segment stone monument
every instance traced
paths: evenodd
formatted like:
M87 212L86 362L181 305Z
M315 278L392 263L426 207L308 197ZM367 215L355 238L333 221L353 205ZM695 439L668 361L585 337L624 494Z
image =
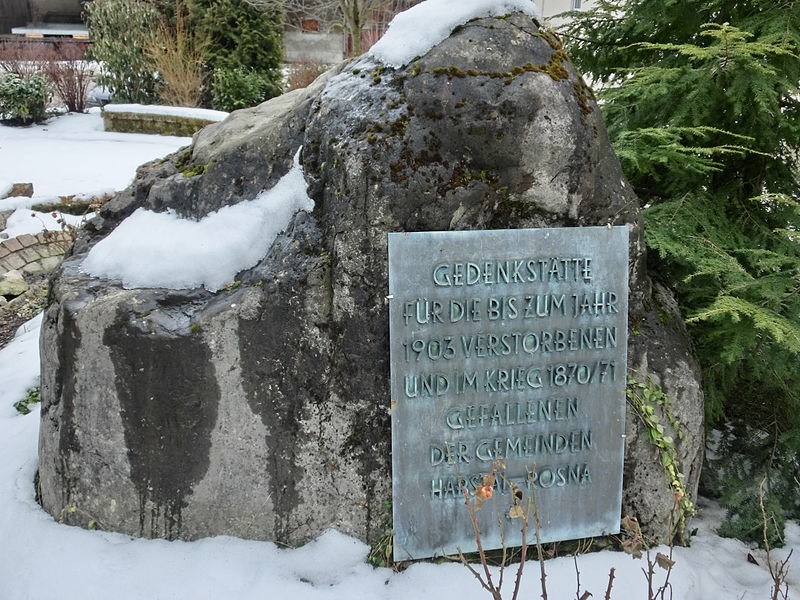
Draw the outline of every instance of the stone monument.
M629 230L628 366L637 377L657 382L673 401L672 409L689 436L676 444L689 492L696 490L703 444L702 405L697 368L673 297L648 277L638 204L609 145L599 109L556 38L523 13L472 19L416 59L394 68L367 56L341 65L311 85L230 117L197 133L188 149L141 167L133 184L102 209L54 276L42 330L42 417L39 477L41 504L54 517L79 526L94 520L100 527L137 536L189 539L222 534L299 545L331 526L370 542L380 537L390 519L391 479L390 383L387 237L388 233L598 226ZM139 208L197 220L221 208L251 200L287 173L300 146L300 160L314 207L310 212L298 212L262 258L220 289L126 288L121 281L92 276L81 270L88 253ZM665 472L633 411L627 410L623 511L637 516L648 534L665 540L675 499Z

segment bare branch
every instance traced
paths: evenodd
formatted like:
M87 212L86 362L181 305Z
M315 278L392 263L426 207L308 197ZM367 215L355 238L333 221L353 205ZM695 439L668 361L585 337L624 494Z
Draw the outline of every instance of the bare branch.
M542 594L542 600L548 600L548 597L546 585L546 573L544 555L541 540L541 522L538 507L538 503L534 493L533 497L534 513L534 519L536 539L537 557L540 567L540 575Z
M612 567L609 572L607 589L604 596L604 600L611 600L611 594L614 580L615 576L615 568Z

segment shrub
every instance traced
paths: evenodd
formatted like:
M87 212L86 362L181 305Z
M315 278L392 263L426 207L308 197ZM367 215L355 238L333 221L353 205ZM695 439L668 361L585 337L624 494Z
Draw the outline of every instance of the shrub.
M223 68L214 69L212 84L212 104L215 109L229 111L253 106L279 94L281 89L272 80L257 72L244 68Z
M35 75L40 75L44 72L46 62L51 59L52 54L49 47L43 43L35 42L3 42L0 46L0 71L15 74L25 78Z
M151 57L145 50L159 21L158 12L147 3L134 0L96 0L85 5L85 19L94 42L87 52L89 58L103 62L103 70L97 82L109 90L114 101L120 102L147 103L154 101L157 80L155 66Z
M701 490L704 495L718 497L721 503L727 510L726 518L718 530L719 535L733 537L764 547L766 542L770 547L780 546L785 520L800 518L800 498L797 493L800 468L800 454L780 451L786 443L776 431L771 432L743 423L736 423L709 433L709 451L706 456Z
M797 150L800 146L800 124L796 86L800 76L800 5L748 0L725 2L714 0L657 3L638 0L605 0L589 11L574 14L565 36L573 59L599 87L598 94L610 137L627 176L643 205L650 266L675 289L702 368L707 423L721 427L751 428L761 432L741 447L749 468L729 470L722 500L730 512L731 524L724 530L743 535L758 521L753 489L767 475L765 502L783 516L797 510L797 467L800 451L800 379L797 366L800 359L800 292L799 283L800 179L797 172ZM692 4L691 18L675 18Z
M85 111L88 89L91 79L91 70L89 64L83 60L83 50L75 43L60 43L56 44L40 43L8 42L2 45L2 55L0 59L0 70L27 78L35 75L47 78L69 112L81 112Z
M192 18L198 33L206 42L203 53L207 65L212 75L212 103L214 107L226 110L251 106L280 93L282 76L280 70L283 50L282 39L282 17L277 11L257 7L239 0L196 0L191 6Z
M51 96L50 86L45 78L37 75L24 77L11 73L0 74L0 114L9 119L16 120L24 124L43 121L47 117L46 108Z
M88 63L82 59L82 51L77 47L70 44L59 44L52 52L52 59L45 63L45 72L59 97L70 112L85 112L89 85L91 81L91 70Z
M764 512L762 512L758 497L752 489L741 488L734 493L722 497L727 509L726 519L718 529L718 534L723 537L735 538L763 548L770 547L778 547L783 545L783 533L786 519L783 515L780 499L772 495L766 496L762 501Z
M245 67L260 72L267 72L280 69L283 51L282 32L282 19L279 12L258 8L239 0L197 0L193 5L193 15L198 27L208 41L205 57L211 68L226 67L230 68Z
M202 99L204 76L204 60L202 54L206 42L193 30L180 3L175 4L174 26L170 25L166 18L162 19L146 49L159 75L157 90L160 100L169 105L194 107L199 105Z

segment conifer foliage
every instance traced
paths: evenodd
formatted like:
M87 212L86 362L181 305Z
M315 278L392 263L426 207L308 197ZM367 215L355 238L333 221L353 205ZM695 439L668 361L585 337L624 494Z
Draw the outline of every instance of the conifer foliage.
M281 93L282 74L280 70L283 52L282 27L282 14L277 10L253 5L242 0L194 0L190 5L200 36L206 40L205 53L206 64L211 75L211 91L214 107L223 110L231 110L257 104Z
M242 0L152 0L95 0L85 5L85 15L92 39L91 56L102 63L102 75L99 81L110 90L115 101L146 103L157 102L195 104L201 99L225 110L251 106L281 93L282 75L280 68L283 54L282 15L279 10L252 5Z
M771 502L788 515L799 516L797 471L800 442L800 164L800 2L772 0L599 0L593 10L574 14L575 20L563 32L566 44L578 66L596 83L612 142L645 209L646 236L654 269L676 289L702 366L708 422L730 432L747 430L748 468L728 469L719 489L742 502L743 495L729 490L752 488L766 473ZM730 504L732 520L741 517L751 508Z

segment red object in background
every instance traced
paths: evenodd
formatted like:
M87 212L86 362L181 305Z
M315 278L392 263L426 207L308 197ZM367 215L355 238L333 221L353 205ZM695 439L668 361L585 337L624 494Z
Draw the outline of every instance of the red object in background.
M68 52L69 60L83 60L85 57L85 52L91 43L90 41L72 39L63 37L53 38L27 38L17 35L0 35L0 60L6 59L17 58L21 53L29 53L33 56L38 54L37 50L42 49L48 51L55 47L61 51L66 45L75 50Z

